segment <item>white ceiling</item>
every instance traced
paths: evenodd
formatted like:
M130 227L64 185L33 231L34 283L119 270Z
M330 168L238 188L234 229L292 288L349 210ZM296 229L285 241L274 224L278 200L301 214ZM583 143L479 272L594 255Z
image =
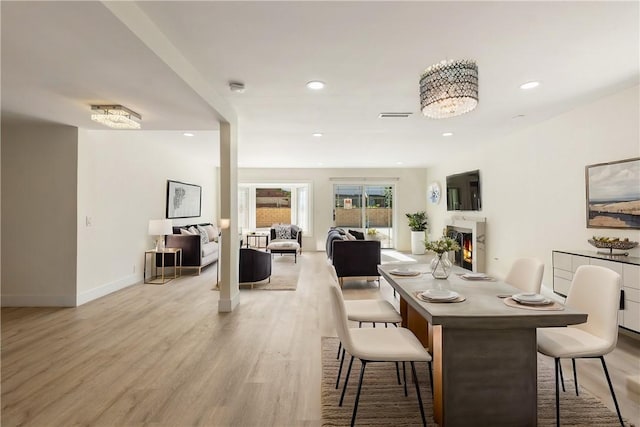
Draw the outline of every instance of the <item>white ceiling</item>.
M639 83L639 2L196 2L146 1L137 3L160 30L238 114L240 167L425 167L457 151L474 147L527 127L602 96ZM2 120L19 120L27 117L92 129L101 128L89 120L89 105L97 103L120 103L142 114L143 130L217 130L212 108L99 2L2 2ZM423 117L419 110L418 80L425 67L445 59L476 59L479 68L480 106L470 114L437 121ZM414 112L409 119L378 119L379 112ZM325 91L311 92L304 84L313 78L327 82ZM241 94L228 91L228 81L244 81L247 90ZM524 92L517 86L529 80L540 80L540 88ZM455 132L453 137L441 137L444 131ZM312 137L312 132L323 132L323 138Z

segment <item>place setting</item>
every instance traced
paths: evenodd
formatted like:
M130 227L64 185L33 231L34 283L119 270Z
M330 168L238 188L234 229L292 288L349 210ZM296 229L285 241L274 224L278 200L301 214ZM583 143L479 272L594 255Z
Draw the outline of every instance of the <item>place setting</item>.
M559 311L564 310L564 307L560 304L540 294L534 293L520 293L509 296L504 296L500 295L497 297L504 297L503 301L505 305L512 307L534 310L546 310Z
M479 273L467 272L469 273L459 274L459 277L463 279L463 280L474 281L495 281L496 279L483 273Z
M466 300L466 298L457 292L451 290L443 289L427 289L429 290L415 292L416 297L420 300L425 302L434 303L453 303L462 302Z
M414 277L423 274L419 271L415 270L409 268L405 266L400 266L388 271L390 272L389 273L395 276L406 277Z

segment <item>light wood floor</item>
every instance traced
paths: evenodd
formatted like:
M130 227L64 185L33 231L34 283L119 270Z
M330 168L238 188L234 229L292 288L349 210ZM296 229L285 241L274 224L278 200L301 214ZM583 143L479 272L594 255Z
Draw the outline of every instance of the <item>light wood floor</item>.
M320 336L333 334L326 284L330 279L324 254L307 252L297 260L301 265L300 281L296 292L241 290L241 305L230 314L217 314L218 291L211 291L215 276L215 269L206 269L201 276L182 277L163 286L137 285L76 308L4 308L1 313L1 423L3 427L20 425L39 426L315 426L320 425ZM625 375L640 374L640 342L622 336L618 347L607 359L625 418L640 420L638 396L626 391ZM579 364L579 381L609 405L610 396L599 366L587 361ZM358 282L345 284L345 297L352 298L384 297L393 300L392 289L383 282L380 291L374 283ZM564 371L570 376L570 364Z

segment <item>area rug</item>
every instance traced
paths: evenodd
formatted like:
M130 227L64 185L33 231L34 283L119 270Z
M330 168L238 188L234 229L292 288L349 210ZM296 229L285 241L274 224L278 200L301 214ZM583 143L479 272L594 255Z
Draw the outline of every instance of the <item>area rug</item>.
M404 397L403 386L397 384L395 366L391 363L373 363L368 365L362 388L356 422L357 426L422 426L414 385L409 381L410 370L407 364L408 397ZM334 389L339 365L337 358L338 339L333 337L322 337L322 385L321 390L322 426L346 426L350 424L361 365L358 361L354 361L343 406L338 406L344 378L348 364L348 357L345 362L339 389ZM609 410L603 403L580 387L580 396L575 397L573 381L566 378L572 374L568 372L565 376L566 393L561 393L561 426L587 426L612 427L619 426L617 415ZM555 426L555 412L554 375L553 370L538 362L538 426ZM416 364L428 426L434 426L432 397L425 363Z
M252 283L241 283L240 285L241 289L266 290L281 290L294 291L296 290L300 272L300 259L298 259L298 263L294 263L293 256L276 256L278 255L272 257L272 274L270 280L267 280L251 284Z

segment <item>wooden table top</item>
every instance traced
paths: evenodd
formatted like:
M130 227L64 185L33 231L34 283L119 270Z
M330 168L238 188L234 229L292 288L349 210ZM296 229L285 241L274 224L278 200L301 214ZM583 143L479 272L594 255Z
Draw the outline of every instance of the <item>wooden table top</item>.
M426 264L417 264L405 265L411 270L421 271L421 275L410 277L397 276L389 272L399 265L387 264L378 266L378 270L387 282L419 313L433 325L442 325L446 327L498 329L529 328L563 326L586 322L587 314L576 311L566 307L561 311L538 311L507 306L498 295L513 295L522 291L500 280L491 281L463 280L459 275L469 271L454 266L451 274L447 280L434 279L430 273L430 266ZM466 301L455 303L431 303L422 301L415 296L416 292L440 288L454 291L465 297Z

